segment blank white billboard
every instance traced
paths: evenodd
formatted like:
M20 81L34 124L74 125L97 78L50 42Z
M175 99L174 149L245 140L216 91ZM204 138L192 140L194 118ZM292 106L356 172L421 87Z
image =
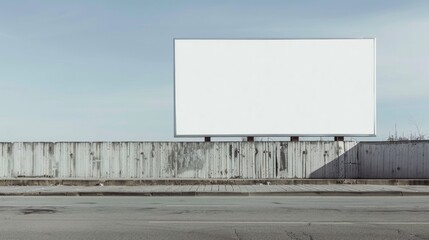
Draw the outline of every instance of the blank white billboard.
M375 39L193 39L174 39L175 114L175 137L206 136L375 136L376 131L375 122L376 76Z

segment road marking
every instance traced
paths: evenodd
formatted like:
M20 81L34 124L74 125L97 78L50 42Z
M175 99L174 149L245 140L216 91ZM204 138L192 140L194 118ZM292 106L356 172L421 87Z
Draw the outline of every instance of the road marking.
M368 222L368 224L381 225L429 225L429 222Z
M368 225L374 224L372 225L429 225L429 222L336 222L332 221L320 222L313 222L291 221L286 222L282 221L269 221L265 222L257 221L259 222L253 221L148 221L149 223L156 224L282 224L315 225L357 225L361 224Z
M62 205L53 205L55 204L49 205L41 205L33 204L17 205L4 205L0 204L1 207L12 207L10 208L17 207L24 207L28 208L41 207L47 207L45 208L52 207L69 207L76 206L76 204ZM79 204L79 206L82 205L84 204Z
M162 224L191 224L242 224L301 224L305 225L312 224L318 224L323 225L321 224L342 225L347 225L352 224L354 223L348 222L303 222L299 221L295 222L291 221L287 222L280 222L271 221L267 222L253 221L148 221L149 223Z
M239 207L242 205L234 205L228 204L230 205L223 205L219 204L215 205L205 204L194 204L196 205L190 204L175 204L171 205L166 205L164 206L171 207Z
M347 205L342 207L347 208L382 208L380 209L387 208L409 208L411 207L408 205L399 205L395 206L389 205L358 205ZM417 206L410 206L412 207L419 207Z

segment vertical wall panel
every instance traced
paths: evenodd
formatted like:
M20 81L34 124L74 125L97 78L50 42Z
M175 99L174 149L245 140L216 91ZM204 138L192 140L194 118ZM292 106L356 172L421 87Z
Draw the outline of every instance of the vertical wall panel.
M345 146L344 158L345 178L350 179L358 178L359 176L359 165L357 151L358 147L357 143L353 142L344 142Z
M45 142L34 142L36 143L32 143L32 152L31 156L32 160L32 167L31 176L36 176L53 177L54 175L52 161L54 156L53 151L53 143Z
M12 143L8 143L2 142L4 143L0 143L0 177L13 177L13 169L14 165L12 151Z
M278 144L277 153L277 174L274 176L281 178L287 178L289 177L288 173L289 169L288 158L287 159L288 153L288 143L283 142Z

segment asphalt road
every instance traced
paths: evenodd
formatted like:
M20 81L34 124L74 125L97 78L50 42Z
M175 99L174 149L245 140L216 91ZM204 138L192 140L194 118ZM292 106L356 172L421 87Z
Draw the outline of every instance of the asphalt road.
M235 239L291 239L295 240L340 239L429 239L429 197L0 197L0 239L16 240L21 239L98 239L102 240L117 239Z

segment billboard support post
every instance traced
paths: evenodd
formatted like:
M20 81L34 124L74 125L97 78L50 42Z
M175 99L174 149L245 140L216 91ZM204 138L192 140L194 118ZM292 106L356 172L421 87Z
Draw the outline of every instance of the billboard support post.
M334 139L334 141L344 141L344 136L335 136Z
M299 136L291 136L290 139L290 141L294 142L298 142L299 140Z

